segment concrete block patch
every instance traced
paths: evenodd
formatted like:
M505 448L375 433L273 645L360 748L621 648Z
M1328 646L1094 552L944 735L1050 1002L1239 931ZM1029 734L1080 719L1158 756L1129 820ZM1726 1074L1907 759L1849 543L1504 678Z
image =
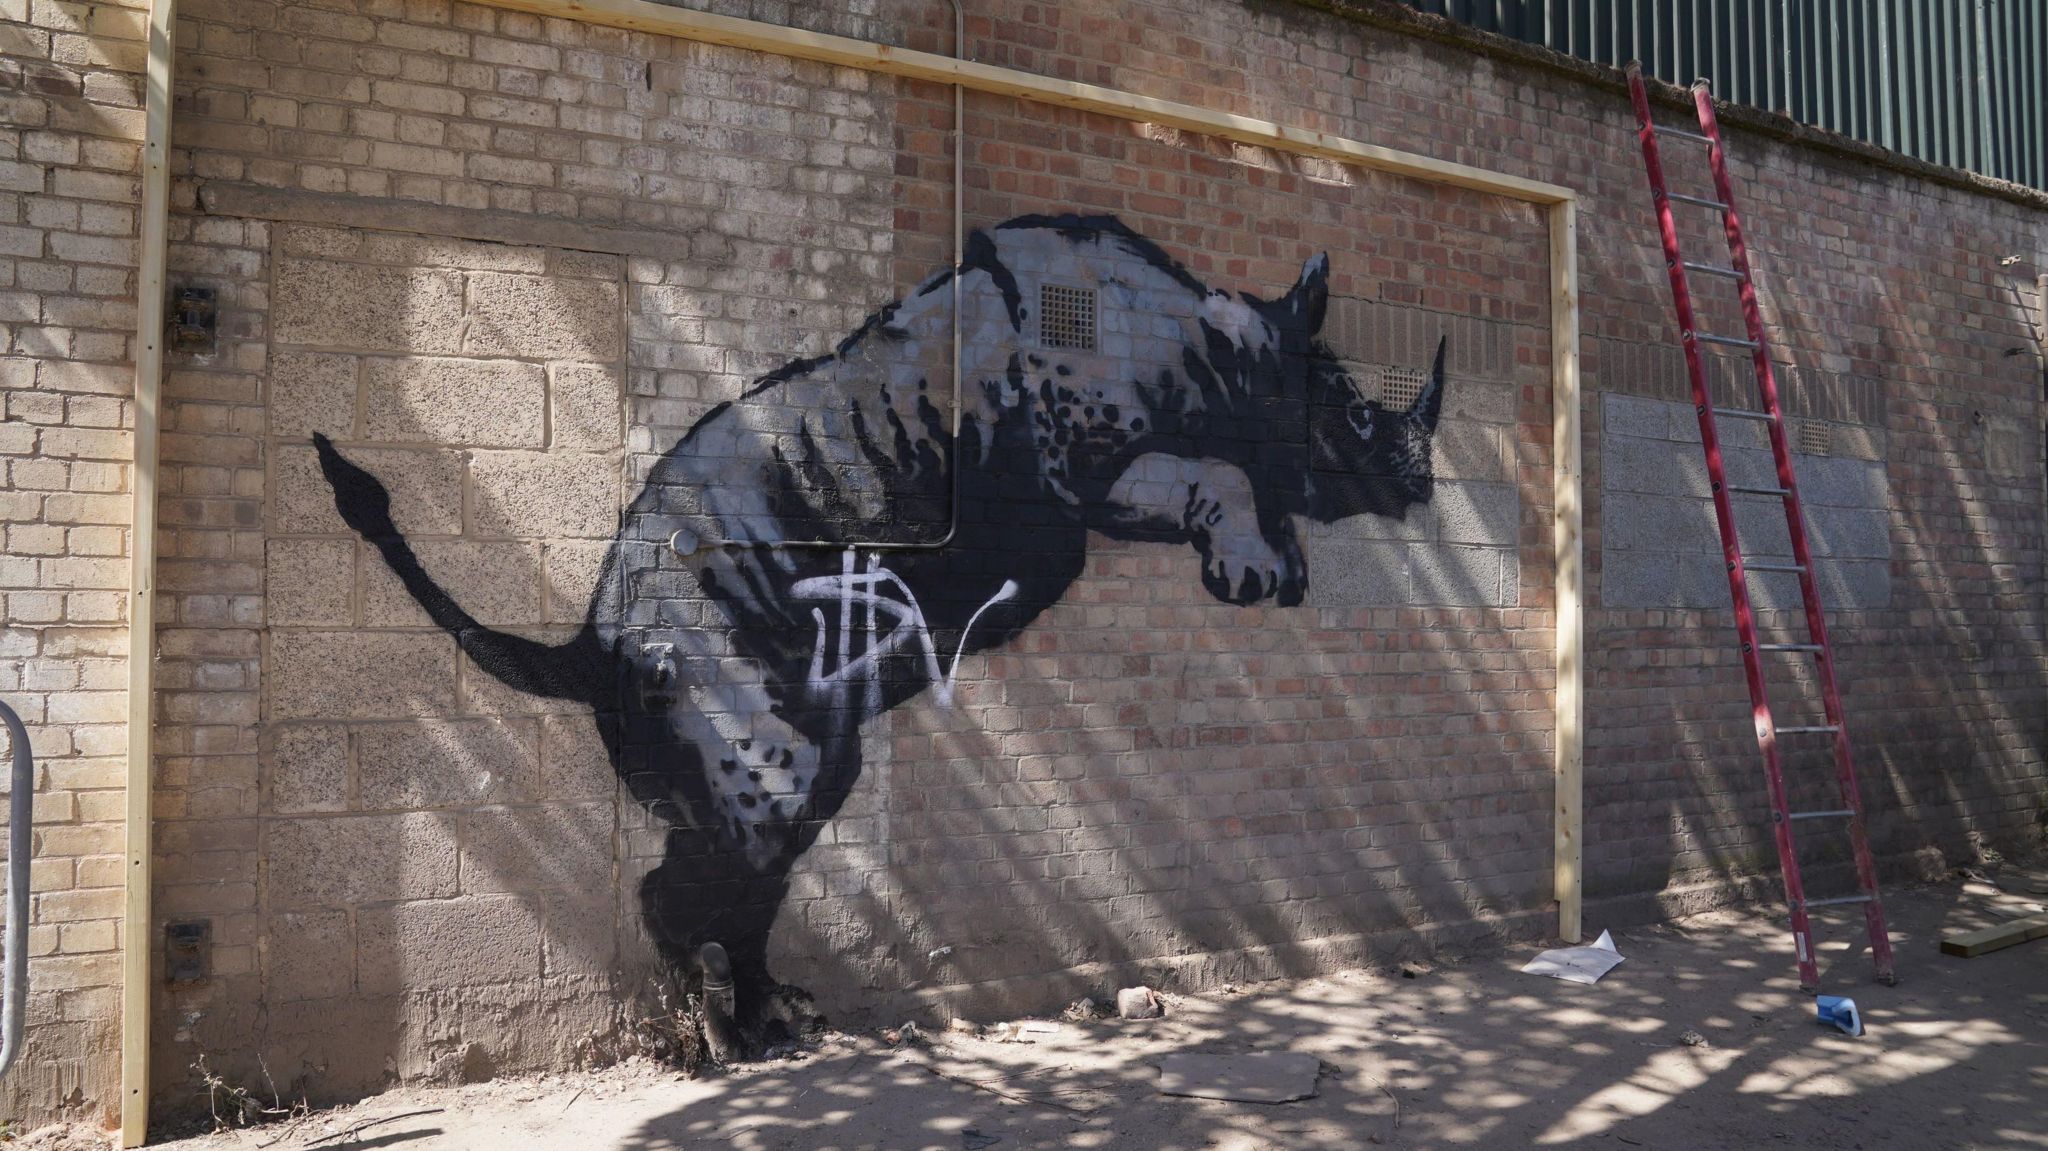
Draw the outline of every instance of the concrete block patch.
M1604 396L1600 516L1602 548L1601 603L1610 608L1727 608L1730 602L1720 538L1714 523L1694 415L1688 405L1630 396ZM1890 494L1882 461L1850 457L1795 454L1793 459L1824 604L1831 610L1861 610L1889 604ZM1790 562L1793 557L1781 499L1737 494L1730 498L1744 555L1754 562ZM1747 446L1731 443L1723 452L1730 486L1777 486L1776 465L1760 433ZM1749 577L1750 599L1760 609L1797 609L1801 603L1795 575L1757 572ZM1661 439L1657 432L1659 410L1665 416Z

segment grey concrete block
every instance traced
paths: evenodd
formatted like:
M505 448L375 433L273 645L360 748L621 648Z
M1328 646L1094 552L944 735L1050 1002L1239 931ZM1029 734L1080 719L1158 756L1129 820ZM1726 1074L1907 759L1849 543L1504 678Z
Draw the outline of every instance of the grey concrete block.
M1442 416L1445 421L1466 421L1496 426L1511 426L1515 423L1517 392L1514 386L1450 375L1446 380ZM1428 363L1424 360L1420 370L1427 370Z
M1310 522L1306 525L1308 540L1423 540L1429 537L1433 520L1426 505L1410 506L1408 515L1401 519L1369 514L1356 515L1328 523Z
M1807 508L1807 523L1810 545L1817 556L1864 559L1888 559L1891 555L1891 516L1884 509L1832 507L1822 505Z
M400 718L446 714L454 710L455 643L446 634L315 631L273 633L264 676L269 718Z
M1513 478L1508 455L1503 450L1503 435L1500 427L1470 420L1445 418L1441 420L1433 438L1432 464L1437 480L1466 480L1486 482L1511 482Z
M487 625L529 625L541 622L541 548L539 544L505 541L427 540L413 546L422 565L474 618ZM429 626L431 621L380 556L373 552L364 566L364 622L366 626Z
M1732 501L1742 552L1746 559L1763 559L1789 562L1792 557L1789 532L1781 499L1744 499ZM1714 546L1718 549L1718 534L1713 535Z
M452 816L417 814L321 817L271 821L266 831L264 845L266 898L272 908L340 907L387 900L443 898L457 893L457 828Z
M574 712L587 709L587 705L572 701L540 697L516 691L476 665L467 654L459 654L461 711L470 715L521 716ZM565 644L575 633L576 627L557 627L540 629L517 629L519 633L552 645Z
M623 446L623 385L619 370L615 366L592 364L557 364L550 367L551 447L610 451Z
M463 282L458 272L344 264L289 258L279 261L273 290L271 315L275 339L282 344L424 354L457 352L463 335Z
M264 933L264 988L269 1001L282 1003L347 995L353 991L355 948L349 916L346 910L271 916Z
M1795 468L1802 500L1806 505L1889 510L1889 493L1884 463L1850 458L1795 456Z
M344 445L340 449L347 458L379 478L391 494L392 519L400 530L415 538L424 534L455 534L461 530L461 460L457 453L435 450L375 449ZM276 451L270 490L274 531L292 533L349 534L349 530L336 511L333 490L320 469L316 454L311 446L282 446Z
M1831 455L1838 457L1877 461L1887 460L1888 436L1885 429L1852 424L1838 423L1833 425Z
M610 543L600 540L563 540L548 542L544 548L543 590L545 620L551 623L581 623L589 609Z
M532 799L538 789L540 739L537 721L480 719L450 720L432 719L415 722L363 725L355 729L360 801L365 809L411 809L466 806Z
M371 440L472 446L542 447L545 439L545 374L539 365L514 361L449 358L370 358L364 368L365 433Z
M1633 551L1605 551L1599 585L1601 606L1610 609L1634 609L1682 606L1689 593L1680 556L1667 552Z
M1824 608L1829 612L1874 610L1891 606L1891 578L1889 560L1833 560L1817 565L1816 575Z
M271 435L302 437L317 431L339 439L353 439L356 419L357 383L357 357L344 355L280 351L272 355L269 378L270 389L267 413Z
M365 994L394 994L441 988L469 988L497 983L531 983L540 977L542 925L536 906L525 900L503 896L485 896L367 908L359 913L360 986Z
M620 502L620 477L617 463L605 456L557 453L481 452L473 454L470 469L473 531L480 535L551 539L564 537L609 538L616 532Z
M1309 602L1320 607L1390 606L1406 603L1410 584L1408 568L1409 553L1406 545L1390 541L1333 538L1310 540L1305 547L1309 576Z
M356 544L350 539L271 539L266 543L265 614L271 625L347 625L353 622L353 594Z
M593 893L610 886L615 828L614 804L606 802L584 804L494 808L470 812L462 816L461 889L466 894L497 892L532 892L550 888Z
M1624 491L1673 496L1705 496L1707 492L1705 460L1698 449L1664 440L1653 440L1624 437L1603 442L1601 459L1603 492Z
M1725 481L1732 486L1775 487L1778 483L1776 461L1767 446L1742 448L1724 445L1723 461ZM1738 500L1776 503L1776 497L1736 496ZM1696 448L1690 449L1700 460L1704 468L1704 456ZM1700 494L1706 494L1703 487Z
M349 805L349 762L347 729L339 724L271 725L263 731L262 758L266 782L266 811L279 814L345 811Z
M1610 392L1602 397L1602 421L1601 432L1603 439L1620 436L1650 439L1672 439L1672 405L1658 400Z
M1502 549L1485 547L1410 545L1411 603L1429 605L1472 606L1492 606L1502 603Z
M604 799L618 794L618 782L595 718L587 712L545 716L541 718L541 795L549 799Z
M1644 495L1633 491L1610 491L1603 493L1601 509L1602 548L1638 551L1700 551L1718 548L1718 537L1710 501L1704 498Z
M1519 539L1519 509L1517 488L1507 484L1485 484L1453 481L1436 483L1429 508L1434 524L1434 537L1444 543L1481 545L1513 548Z
M551 979L573 975L602 977L614 969L619 949L619 929L616 901L601 897L604 892L555 892L542 892L538 897L544 917L543 956L544 976Z
M619 355L622 317L618 284L591 280L475 272L469 277L470 309L462 350L477 355L610 362Z
M462 240L445 237L363 230L352 233L361 241L356 257L373 262L412 266L445 267L472 270L539 273L546 265L546 253L542 248Z
M1791 573L1747 573L1747 583L1752 605L1757 610L1800 611L1803 604L1797 576ZM1732 599L1726 588L1725 575L1722 575L1719 602L1732 606ZM1797 642L1804 642L1805 635L1782 637Z

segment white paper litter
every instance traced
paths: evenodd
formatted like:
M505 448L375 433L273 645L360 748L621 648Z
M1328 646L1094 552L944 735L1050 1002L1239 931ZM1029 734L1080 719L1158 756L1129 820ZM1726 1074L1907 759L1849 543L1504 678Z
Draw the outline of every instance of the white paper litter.
M1520 969L1524 973L1539 975L1589 985L1595 983L1623 960L1607 931L1603 931L1592 945L1547 950L1541 953Z

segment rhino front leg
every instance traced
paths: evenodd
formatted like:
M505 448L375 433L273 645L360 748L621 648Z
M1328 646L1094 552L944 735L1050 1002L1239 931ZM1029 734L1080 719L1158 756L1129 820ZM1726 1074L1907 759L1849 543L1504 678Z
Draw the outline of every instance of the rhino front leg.
M1256 486L1239 466L1222 460L1150 453L1136 458L1113 485L1109 495L1110 519L1103 529L1125 537L1177 538L1192 543L1202 561L1202 583L1219 601L1243 605L1274 599L1285 606L1300 603L1306 584L1306 568L1291 522L1283 516L1261 516Z

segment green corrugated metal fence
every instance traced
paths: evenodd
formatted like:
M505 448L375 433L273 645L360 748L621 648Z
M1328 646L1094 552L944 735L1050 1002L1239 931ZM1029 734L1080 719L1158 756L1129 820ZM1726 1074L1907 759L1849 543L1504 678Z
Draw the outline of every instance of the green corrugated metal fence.
M1723 99L1784 113L1792 118L1930 161L2048 190L2048 0L1403 0L1411 7L1603 64L1642 60L1647 72L1680 85L1704 75Z

